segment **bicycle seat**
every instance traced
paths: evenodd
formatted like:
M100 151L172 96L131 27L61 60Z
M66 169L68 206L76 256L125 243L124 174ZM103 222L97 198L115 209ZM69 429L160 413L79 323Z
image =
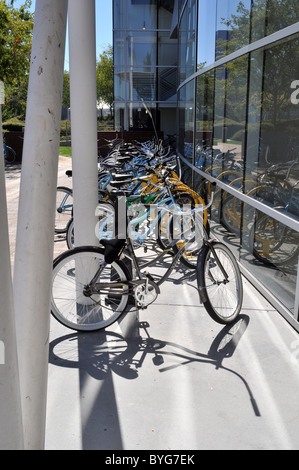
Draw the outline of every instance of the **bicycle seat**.
M104 255L105 261L107 264L111 264L118 258L122 251L125 245L126 241L126 239L120 239L111 240L101 239L100 242L104 247Z
M125 184L129 184L133 181L129 180L125 180L117 181L114 180L109 182L110 186L117 188L119 188L123 186Z
M132 156L119 156L121 157L117 157L117 162L120 163L124 163L128 162L132 160Z
M103 168L110 169L120 168L120 165L118 165L115 163L101 162L101 165Z
M116 174L113 174L114 181L123 181L130 180L132 177L132 175L130 174L114 173Z
M130 191L122 190L113 190L109 193L111 201L116 201L118 197L122 197L126 196L126 197L130 195Z

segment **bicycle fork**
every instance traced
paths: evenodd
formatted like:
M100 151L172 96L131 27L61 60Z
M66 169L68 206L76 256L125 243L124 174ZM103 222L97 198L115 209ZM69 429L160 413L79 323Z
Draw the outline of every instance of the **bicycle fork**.
M221 283L226 284L229 282L228 275L223 265L219 259L219 258L214 247L215 242L212 240L205 240L204 243L206 245L210 248L212 252L217 265L220 269L224 278L224 280L220 281L215 279L210 270L209 271L209 275L213 283L220 285Z

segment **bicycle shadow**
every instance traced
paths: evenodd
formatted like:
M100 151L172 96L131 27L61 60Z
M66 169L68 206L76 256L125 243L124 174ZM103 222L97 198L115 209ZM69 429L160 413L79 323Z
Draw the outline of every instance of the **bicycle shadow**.
M241 380L248 394L254 413L257 417L261 416L255 399L248 383L238 372L224 365L224 360L232 357L249 324L249 316L242 314L234 324L225 326L218 334L212 343L207 354L199 352L176 343L151 337L148 331L150 325L146 322L139 322L139 333L142 329L144 334L137 337L125 337L115 331L102 331L83 333L77 332L55 339L50 343L49 354L49 362L54 365L67 368L75 368L99 381L104 380L113 373L118 375L127 380L136 380L139 376L139 371L143 366L146 356L151 355L154 366L158 367L160 374L191 363L200 363L214 365L216 370L220 369L233 374ZM166 357L177 360L176 364L164 365Z

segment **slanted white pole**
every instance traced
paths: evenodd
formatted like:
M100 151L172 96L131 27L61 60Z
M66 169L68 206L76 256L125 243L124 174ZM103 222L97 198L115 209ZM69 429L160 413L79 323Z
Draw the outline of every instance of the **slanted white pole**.
M23 431L22 422L17 354L16 336L13 301L9 239L6 196L2 130L2 112L1 105L3 104L4 92L3 83L0 81L0 221L0 257L1 261L0 268L0 297L1 301L0 308L0 450L23 450Z
M44 449L48 364L51 282L53 259L55 208L59 146L65 43L67 12L67 0L36 0L36 4L26 117L17 230L14 278L14 295L22 409L24 432L24 446L26 450L39 450Z
M71 119L72 133L72 158L73 180L74 226L75 246L99 244L95 234L96 219L95 214L98 200L97 177L97 126L96 93L96 63L95 18L95 0L72 0L69 4L69 44L70 78Z

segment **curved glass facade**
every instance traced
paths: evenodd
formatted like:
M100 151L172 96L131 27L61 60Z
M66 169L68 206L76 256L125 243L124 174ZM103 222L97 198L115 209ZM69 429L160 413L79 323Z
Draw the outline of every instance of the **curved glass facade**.
M216 180L218 184L215 201L211 215L215 234L230 244L240 262L243 271L292 324L298 325L299 293L298 269L299 247L299 2L295 0L242 0L179 0L178 31L179 53L178 120L178 149L188 168L186 177L205 197L209 198L209 181Z

